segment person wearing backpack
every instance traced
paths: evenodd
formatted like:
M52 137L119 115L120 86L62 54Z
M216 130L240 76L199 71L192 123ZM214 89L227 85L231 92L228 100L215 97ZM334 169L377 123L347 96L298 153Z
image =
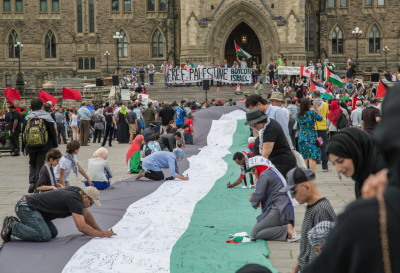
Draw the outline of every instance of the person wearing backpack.
M95 130L93 138L93 143L96 143L96 138L99 144L100 142L101 144L101 138L104 127L104 120L105 122L104 116L102 113L102 109L97 109L94 116L93 115L94 127Z
M153 133L149 138L147 143L143 145L142 152L142 158L144 158L149 155L155 152L161 151L161 149L160 145L158 141L160 137L160 135L156 133Z
M44 165L47 152L54 148L58 147L56 132L55 127L55 122L48 112L42 110L43 102L40 98L36 98L31 101L31 113L26 116L23 125L22 155L29 155L29 186L28 193L33 193L39 178L39 174L42 167Z

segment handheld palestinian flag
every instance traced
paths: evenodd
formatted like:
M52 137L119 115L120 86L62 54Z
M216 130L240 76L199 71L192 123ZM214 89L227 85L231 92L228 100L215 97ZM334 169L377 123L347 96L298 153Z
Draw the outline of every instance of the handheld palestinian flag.
M330 68L326 66L325 69L325 73L327 81L328 81L338 86L339 87L343 87L343 83L340 77L333 72Z
M234 40L235 51L236 49L236 55L249 59L250 58L252 58L252 55L251 55L238 46L236 42Z
M382 80L379 80L379 82L377 88L376 96L377 98L381 98L385 96L388 89L388 87L384 82L383 84Z
M325 89L321 84L311 79L310 78L309 87L310 92L314 92L316 90L320 91L321 95L321 98L329 100L330 98L331 100L333 96L329 90L330 89Z

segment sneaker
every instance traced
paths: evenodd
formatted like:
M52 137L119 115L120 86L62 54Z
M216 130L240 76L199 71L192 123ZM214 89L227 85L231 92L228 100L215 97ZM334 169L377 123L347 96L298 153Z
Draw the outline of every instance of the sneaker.
M240 187L243 189L247 189L247 186L244 185Z
M4 218L3 225L1 232L1 238L2 238L4 242L9 242L11 239L12 228L16 221L15 220L13 217L8 216Z
M300 240L301 238L301 234L297 234L296 236L290 236L287 240L287 242L296 242Z
M34 193L36 186L36 184L34 183L30 183L28 190L28 193Z

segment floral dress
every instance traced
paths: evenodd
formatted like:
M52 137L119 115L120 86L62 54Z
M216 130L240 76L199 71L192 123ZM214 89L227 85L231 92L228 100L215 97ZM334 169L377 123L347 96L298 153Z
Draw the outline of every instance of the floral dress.
M320 153L319 149L316 144L316 141L318 136L316 131L314 127L316 121L322 121L323 117L319 115L314 111L308 111L302 116L297 116L296 119L300 127L298 143L299 152L301 153L304 159L320 160Z

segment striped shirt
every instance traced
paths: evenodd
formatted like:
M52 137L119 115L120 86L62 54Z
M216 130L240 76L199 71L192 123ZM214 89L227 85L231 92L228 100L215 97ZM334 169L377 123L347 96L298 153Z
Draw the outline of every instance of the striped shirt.
M302 226L301 233L300 252L298 258L299 266L302 268L307 265L315 258L316 254L314 250L310 244L308 238L308 232L320 222L324 221L337 222L337 217L329 201L324 197L313 204L307 206Z

